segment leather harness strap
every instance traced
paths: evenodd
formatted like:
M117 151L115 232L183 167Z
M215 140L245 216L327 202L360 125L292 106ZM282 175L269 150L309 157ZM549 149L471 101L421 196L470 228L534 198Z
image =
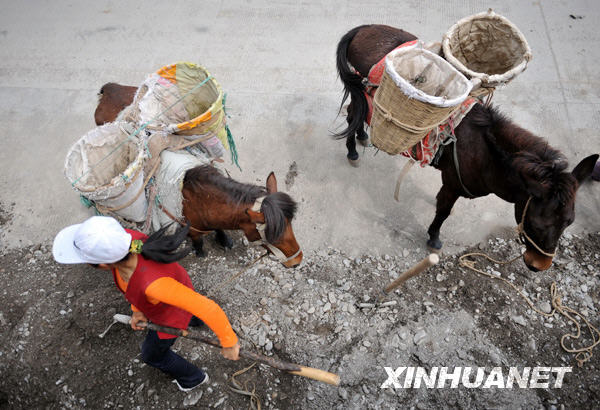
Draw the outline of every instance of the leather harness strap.
M262 245L268 248L273 254L281 263L285 263L290 261L297 257L301 252L300 248L292 255L288 257L278 248L269 242L266 238L266 221L263 223L255 223L256 227L261 239L249 243L256 245ZM257 212L261 212L262 204L265 196L257 198L251 209L252 211Z
M159 203L158 202L158 206L169 218L183 226L187 226L185 222L175 217L163 204ZM208 234L213 231L206 231L197 229L190 225L190 230L204 235Z

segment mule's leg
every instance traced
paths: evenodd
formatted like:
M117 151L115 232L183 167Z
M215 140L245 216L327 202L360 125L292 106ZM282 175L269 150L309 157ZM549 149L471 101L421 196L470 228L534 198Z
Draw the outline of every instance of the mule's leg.
M365 131L363 127L362 127L358 129L356 138L361 145L365 146L369 146L369 137L367 133Z
M206 255L205 251L203 249L203 239L202 235L190 235L192 238L192 245L194 250L197 257L205 257Z
M428 229L429 239L427 242L427 246L432 250L440 250L442 247L442 243L439 238L440 229L442 224L446 220L450 213L452 208L459 196L454 190L450 189L447 185L443 185L436 197L436 216Z
M348 128L348 132L346 138L347 156L348 160L353 167L358 167L359 163L359 155L356 149L355 131ZM353 119L353 102L351 101L347 109L347 115L346 119L350 127Z
M215 238L216 242L224 248L227 249L231 249L233 246L233 240L222 230L216 229L218 230L215 230L216 234Z

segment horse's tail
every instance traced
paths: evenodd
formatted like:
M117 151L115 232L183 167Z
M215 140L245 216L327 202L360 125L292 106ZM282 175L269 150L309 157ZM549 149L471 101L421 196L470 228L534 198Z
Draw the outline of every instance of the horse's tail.
M347 128L333 135L339 138L343 138L349 136L354 136L366 120L368 113L368 104L363 92L365 87L362 82L363 78L349 67L348 54L348 48L350 43L357 33L368 25L363 25L354 28L344 35L338 44L336 63L339 76L344 86L344 92L339 111L340 113L345 102L350 94L352 105L352 119Z

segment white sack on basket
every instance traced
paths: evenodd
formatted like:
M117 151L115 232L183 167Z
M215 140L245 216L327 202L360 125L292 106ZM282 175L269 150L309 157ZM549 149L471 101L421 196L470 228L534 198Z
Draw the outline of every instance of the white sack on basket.
M406 96L439 107L449 107L457 105L465 100L472 88L472 84L468 79L441 57L418 46L407 48L401 48L391 52L386 58L385 69L388 75ZM417 88L406 79L416 79L430 63L431 67L427 70L427 80L421 88ZM432 95L439 84L446 84L444 97Z
M161 165L155 175L155 184L157 191L158 200L172 215L181 220L182 216L182 193L183 181L185 174L188 170L197 166L210 164L211 160L207 157L201 158L184 151L178 151L174 152L166 150L160 154L161 160ZM154 206L152 213L152 224L153 232L174 221L164 212L158 206Z

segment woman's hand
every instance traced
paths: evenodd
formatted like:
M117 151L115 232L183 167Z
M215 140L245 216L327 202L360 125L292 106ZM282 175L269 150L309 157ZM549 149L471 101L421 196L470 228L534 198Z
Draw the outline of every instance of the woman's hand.
M239 358L239 353L240 347L239 342L234 345L234 346L226 348L222 348L222 352L221 352L223 356L224 357L230 360L238 360Z
M143 313L138 311L136 313L135 310L132 314L131 318L130 325L133 330L141 330L145 328L137 325L140 322L146 322L148 321L146 317Z

